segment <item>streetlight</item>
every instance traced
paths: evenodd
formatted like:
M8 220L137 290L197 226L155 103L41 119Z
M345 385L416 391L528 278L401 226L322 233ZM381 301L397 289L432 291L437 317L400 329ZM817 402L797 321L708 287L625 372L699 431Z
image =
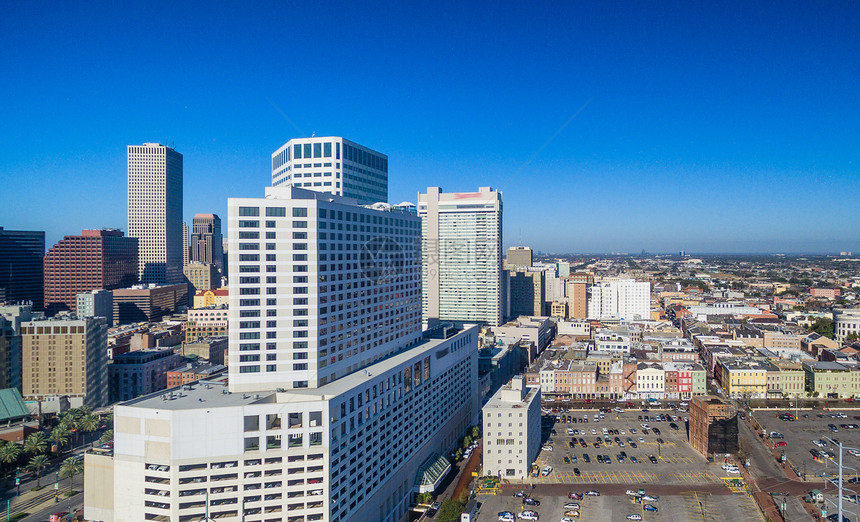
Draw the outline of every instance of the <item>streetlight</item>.
M822 437L839 448L838 473L838 503L837 507L838 511L838 521L841 522L844 520L843 509L843 449L852 449L856 451L856 448L843 447L843 443L839 442L838 443L829 437ZM827 502L833 503L828 500ZM853 467L848 469L854 469Z

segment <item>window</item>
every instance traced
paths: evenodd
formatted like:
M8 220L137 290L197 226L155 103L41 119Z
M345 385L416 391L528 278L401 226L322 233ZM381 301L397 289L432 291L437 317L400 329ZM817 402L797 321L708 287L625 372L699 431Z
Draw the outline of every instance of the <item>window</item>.
M294 208L292 209L292 213L293 217L306 217L307 215L307 210L306 208L298 207L299 208Z
M240 231L239 234L239 239L259 239L259 232L253 231Z
M259 366L240 366L240 373L259 373Z
M314 158L318 158L322 157L322 144L320 143L315 143L314 145L313 143L314 153Z
M259 254L240 254L239 256L239 260L242 261L259 261Z
M266 207L266 217L282 217L286 216L286 211L285 207Z
M239 227L242 228L258 228L259 226L259 221L255 220L240 220L239 223Z
M259 216L259 207L239 207L239 216Z
M304 153L303 157L306 158L311 158L312 154L311 153L311 144L309 143L303 145L303 149Z
M255 243L241 243L239 246L239 250L259 250L259 244Z
M293 148L293 158L296 159L301 159L302 157L302 149L301 145L297 144L295 144Z

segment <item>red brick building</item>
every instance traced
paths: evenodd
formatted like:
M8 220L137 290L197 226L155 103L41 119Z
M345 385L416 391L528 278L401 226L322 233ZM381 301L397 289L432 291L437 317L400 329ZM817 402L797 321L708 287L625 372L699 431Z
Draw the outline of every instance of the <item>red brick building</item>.
M113 229L101 230L83 230L80 236L67 236L48 250L43 259L44 275L44 304L49 316L63 310L76 311L76 295L96 289L104 289L109 290L131 286L137 282L138 272L138 238L124 237L123 232Z

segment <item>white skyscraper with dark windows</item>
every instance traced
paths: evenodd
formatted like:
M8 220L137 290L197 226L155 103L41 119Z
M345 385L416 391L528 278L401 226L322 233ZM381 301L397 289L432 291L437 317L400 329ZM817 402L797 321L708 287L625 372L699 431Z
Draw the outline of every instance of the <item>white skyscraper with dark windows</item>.
M340 137L294 138L272 153L272 186L290 185L311 190L349 197L357 200L359 204L369 204L377 202L388 202L388 156Z
M422 316L425 324L434 319L499 325L503 323L505 298L502 278L502 194L487 187L481 187L478 192L460 193L443 193L439 187L429 187L427 193L418 195L417 213L421 219L422 234Z
M180 283L184 281L183 266L184 251L182 226L183 198L183 156L171 148L155 143L145 143L141 145L128 145L127 150L128 174L128 236L138 239L139 278L142 283Z
M397 522L405 519L415 494L439 487L450 467L446 456L478 418L480 403L477 375L477 325L443 325L431 331L421 332L419 221L413 212L386 204L360 205L353 199L289 186L267 187L265 198L228 199L229 265L232 271L229 289L229 382L203 381L142 397L116 406L114 455L86 455L86 518L113 521L162 520L195 521L205 518L251 522L288 521L366 521Z
M606 279L593 284L588 287L588 319L608 319L612 318L632 320L650 319L650 282L639 282L632 279Z

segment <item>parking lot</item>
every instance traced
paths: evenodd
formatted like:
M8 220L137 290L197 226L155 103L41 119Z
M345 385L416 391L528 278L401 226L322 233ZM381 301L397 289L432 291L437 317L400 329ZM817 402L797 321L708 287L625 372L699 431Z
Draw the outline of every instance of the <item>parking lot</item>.
M860 448L860 410L821 411L817 410L799 410L795 421L783 421L777 416L783 411L765 410L756 410L753 417L769 435L773 432L781 433L783 438L770 438L764 442L770 448L774 448L784 454L797 471L799 476L808 480L819 480L837 475L838 447L829 441L822 441L826 446L817 446L812 441L828 437L842 443L845 448L843 455L843 466L851 468L844 471L846 478L852 478L860 474L860 458L849 453L847 448ZM814 460L810 450L829 452L830 456L818 456ZM859 428L847 428L842 425L857 425ZM835 433L827 426L831 424L835 426ZM854 484L845 484L860 491ZM831 416L843 414L844 418ZM794 410L786 412L794 416ZM782 441L786 444L774 447ZM860 478L855 485L860 486Z
M558 419L554 424L545 423L546 443L553 450L542 449L536 461L540 467L551 466L554 470L546 477L528 478L529 483L590 484L695 484L718 483L727 475L718 464L710 464L688 444L684 414L677 414L669 410L651 410L632 409L619 412L603 413L603 419L596 410L575 410L557 413ZM683 417L675 422L677 429L670 427L672 421L654 419L662 414ZM572 422L566 422L569 415ZM568 434L569 428L574 434Z
M581 504L580 516L577 520L588 522L626 521L628 515L639 514L644 521L697 520L720 522L727 520L764 521L751 497L744 494L734 495L729 494L717 495L688 491L678 488L678 494L659 496L659 500L637 504L631 497L624 495L602 495L598 497L586 497L582 500L573 501ZM491 495L480 496L479 501L483 502L478 519L485 521L495 521L499 512L506 511L518 513L523 510L522 499L516 498L507 492L495 496ZM535 495L542 505L534 507L525 507L539 512L540 520L556 521L565 515L563 505L569 501L564 493L556 495ZM645 511L645 503L659 508L657 512ZM582 493L582 487L577 492Z

